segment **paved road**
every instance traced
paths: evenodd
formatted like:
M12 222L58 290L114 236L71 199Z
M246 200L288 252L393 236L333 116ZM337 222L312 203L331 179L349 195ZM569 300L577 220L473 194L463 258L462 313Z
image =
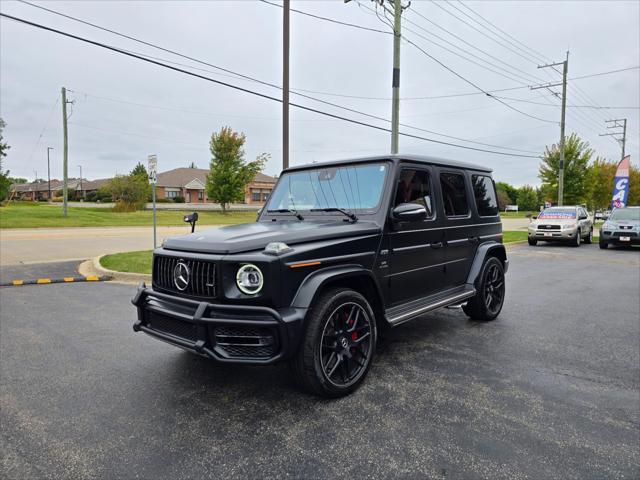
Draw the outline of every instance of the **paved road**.
M11 479L38 478L276 478L292 477L558 479L640 478L640 350L640 252L598 249L597 245L574 248L545 245L512 250L506 306L498 320L486 324L469 322L459 310L441 310L395 329L380 351L364 386L350 397L332 402L303 394L291 383L285 367L238 367L217 365L133 331L132 286L104 283L1 288L0 397L2 477Z
M65 277L72 277L79 276L77 261L70 261L66 262L57 262L22 265L0 265L0 283L11 282L14 280L36 280L40 278L61 279Z
M149 249L153 248L153 232L151 227L102 227L96 228L81 227L73 228L9 229L0 229L0 265L13 265L23 263L37 263L55 261L82 260L104 254ZM189 233L190 226L180 227L158 227L158 245L165 236ZM205 228L198 225L198 229Z

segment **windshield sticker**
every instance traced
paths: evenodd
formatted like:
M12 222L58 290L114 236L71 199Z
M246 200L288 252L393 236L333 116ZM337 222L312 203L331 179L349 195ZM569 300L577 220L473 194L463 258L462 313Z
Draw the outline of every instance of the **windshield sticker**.
M542 211L538 217L540 219L575 219L576 217L576 212L546 212Z

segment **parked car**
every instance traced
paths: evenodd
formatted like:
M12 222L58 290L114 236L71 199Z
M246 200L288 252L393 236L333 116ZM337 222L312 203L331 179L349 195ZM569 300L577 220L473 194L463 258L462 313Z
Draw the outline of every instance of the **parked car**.
M609 218L602 226L600 231L599 242L600 248L605 249L610 245L640 245L640 207L635 206L633 207L619 208L614 210Z
M593 222L590 218L585 208L581 206L557 206L547 208L531 221L528 228L528 244L534 246L539 241L566 242L576 247L580 246L582 241L588 244L592 243L593 237Z
M261 365L287 361L300 384L316 394L335 398L350 393L364 380L374 358L376 344L381 333L438 308L465 303L464 312L473 319L487 322L499 316L505 297L505 274L508 266L494 183L489 169L480 166L419 156L384 156L288 168L284 171L256 223L219 228L167 239L154 253L152 288L141 284L132 302L139 311L134 329L219 362Z
M612 211L608 210L604 210L606 211L596 211L594 217L595 221L603 221L608 219Z

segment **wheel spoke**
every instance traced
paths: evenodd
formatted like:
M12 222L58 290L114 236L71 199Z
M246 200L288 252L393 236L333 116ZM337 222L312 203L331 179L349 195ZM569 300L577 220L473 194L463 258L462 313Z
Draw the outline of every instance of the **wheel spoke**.
M346 331L351 332L352 332L356 329L358 322L360 313L360 309L358 307L356 310L355 318L353 321L353 325ZM353 307L356 308L356 306ZM350 317L351 319L351 314Z
M358 345L364 340L368 337L370 336L370 332L368 332L366 333L353 342L356 345Z
M330 372L327 375L328 378L332 378L331 377L337 368L342 362L343 361L343 357L342 356L338 356L336 361Z

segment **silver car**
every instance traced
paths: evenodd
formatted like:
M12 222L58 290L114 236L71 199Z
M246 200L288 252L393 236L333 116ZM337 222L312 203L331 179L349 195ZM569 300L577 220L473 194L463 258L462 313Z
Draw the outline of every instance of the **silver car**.
M599 244L600 248L605 249L610 245L640 245L640 207L630 207L615 209L600 230Z
M593 235L593 222L590 218L585 208L581 206L564 206L560 207L551 207L544 210L536 217L533 218L528 227L528 241L529 245L536 245L538 241L548 241L565 242L576 247L580 246L582 241L588 244L592 243Z

